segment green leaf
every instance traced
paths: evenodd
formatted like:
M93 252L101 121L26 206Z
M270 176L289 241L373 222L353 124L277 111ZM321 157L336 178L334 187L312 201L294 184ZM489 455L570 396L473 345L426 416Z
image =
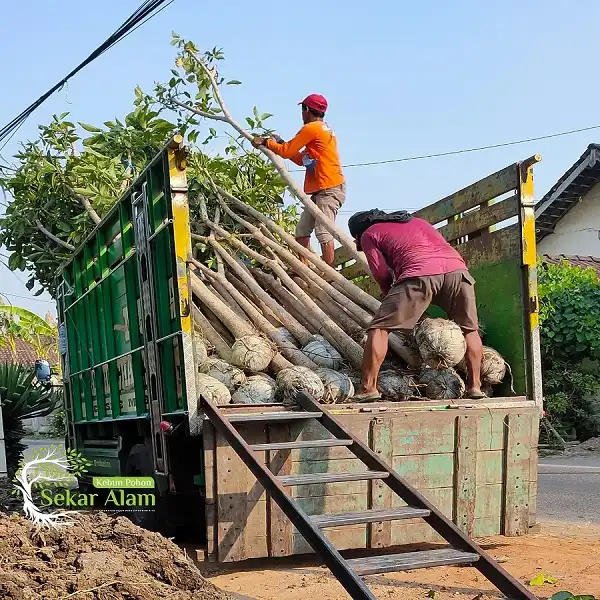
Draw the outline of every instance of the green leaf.
M226 85L241 85L242 82L237 80L231 80L227 82Z
M573 598L573 594L571 592L567 591L561 591L552 595L548 600L570 600Z
M432 589L427 592L427 597L430 598L435 599L436 597L436 591Z
M540 571L534 578L529 581L529 585L532 586L543 586L545 582L545 578L544 574Z
M80 127L86 131L92 133L101 133L103 130L95 126L81 122L79 122Z

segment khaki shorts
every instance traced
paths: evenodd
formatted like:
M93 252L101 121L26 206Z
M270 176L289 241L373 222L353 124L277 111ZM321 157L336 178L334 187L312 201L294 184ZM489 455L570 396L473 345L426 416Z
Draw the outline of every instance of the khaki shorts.
M458 324L465 333L478 330L478 320L474 287L475 281L467 271L456 271L447 274L410 278L399 282L393 286L383 301L368 328L369 329L398 330L408 330L413 329L428 307L433 304L443 309L449 318Z
M335 187L319 191L313 194L311 198L322 212L331 220L335 221L338 211L345 201L345 194L346 188L345 183ZM318 241L322 244L333 241L333 236L327 231L323 225L315 222L315 218L309 211L305 209L302 214L296 228L296 238L310 237L314 230Z

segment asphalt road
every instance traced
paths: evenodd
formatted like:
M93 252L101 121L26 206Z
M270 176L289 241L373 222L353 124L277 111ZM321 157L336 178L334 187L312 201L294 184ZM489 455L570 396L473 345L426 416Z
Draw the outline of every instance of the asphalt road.
M539 467L537 513L540 520L551 520L571 522L584 522L600 523L600 455L545 458L540 460Z

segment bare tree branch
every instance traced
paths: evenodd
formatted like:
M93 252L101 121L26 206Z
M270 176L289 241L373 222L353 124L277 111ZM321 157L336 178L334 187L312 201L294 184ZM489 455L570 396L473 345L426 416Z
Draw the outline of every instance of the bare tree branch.
M227 121L227 119L222 115L213 114L202 111L186 103L180 101L174 98L170 98L169 101L178 106L185 109L190 111L199 116L219 121Z
M36 219L35 223L38 230L55 243L66 249L66 250L73 251L75 250L75 247L67 242L64 241L53 234L47 229L43 226L39 219Z
M265 147L261 147L260 151L271 161L291 192L304 206L313 217L326 228L329 233L343 245L354 259L368 270L369 268L366 260L362 254L356 249L354 241L337 226L334 221L330 220L303 191L294 180L290 174L283 159ZM215 77L214 71L207 66L194 52L187 51L189 55L204 72L209 79L214 97L218 104L223 114L217 115L206 113L200 115L208 119L226 122L248 141L252 141L253 136L232 117L221 95L219 85ZM187 104L176 101L178 105L199 115L198 109L194 109Z
M71 195L80 202L94 223L97 225L102 221L100 217L95 210L90 201L87 197L77 192L69 186L65 186Z

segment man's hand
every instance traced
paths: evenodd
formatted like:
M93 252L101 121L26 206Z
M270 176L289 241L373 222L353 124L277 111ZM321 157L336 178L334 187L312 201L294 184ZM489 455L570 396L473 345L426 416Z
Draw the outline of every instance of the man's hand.
M259 148L260 146L264 146L266 142L266 138L262 137L256 137L252 139L252 144L255 148Z

